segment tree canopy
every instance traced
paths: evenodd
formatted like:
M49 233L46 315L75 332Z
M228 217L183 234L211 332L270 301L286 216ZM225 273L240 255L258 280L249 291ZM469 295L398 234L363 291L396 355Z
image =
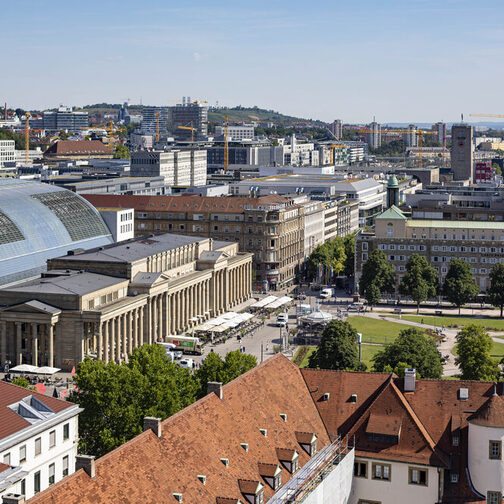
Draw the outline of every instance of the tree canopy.
M470 264L461 259L452 259L450 262L448 271L444 281L443 289L443 293L449 301L459 308L459 315L460 313L461 306L473 299L479 292L479 287L473 278Z
M406 266L407 272L404 276L400 284L399 289L401 294L411 297L417 304L417 314L419 311L420 303L425 301L431 297L435 297L437 290L437 272L427 261L425 257L418 254L413 254L408 261Z
M418 328L409 328L400 332L396 340L377 353L374 357L373 369L380 372L392 369L408 367L416 369L417 373L422 377L427 378L441 378L443 371L440 357L435 343L433 339Z
M382 294L386 292L390 293L394 291L395 281L395 274L393 265L388 261L386 256L383 251L376 249L370 255L368 259L364 264L362 268L362 273L359 286L360 294L364 296L371 306L378 303Z
M456 363L460 367L462 379L479 380L497 380L499 376L499 368L497 362L491 357L490 352L492 345L492 339L483 327L473 324L464 327L456 336L458 357L456 359Z
M326 278L329 278L330 271L333 270L333 275L336 275L345 270L346 266L346 262L345 241L340 237L338 237L333 240L325 242L315 248L308 258L308 268L312 278L317 278L319 264L321 264L324 268Z
M490 286L488 290L488 301L495 307L500 308L500 317L503 318L504 298L504 263L496 263L492 268L490 274Z
M224 361L214 353L210 353L202 367L193 374L170 361L162 347L156 344L137 347L130 356L128 363L117 364L113 362L94 361L88 358L78 365L75 381L77 389L68 395L68 400L77 403L83 410L79 417L79 452L97 456L101 456L142 432L144 416L152 416L165 419L194 402L198 398L206 395L207 381L220 381L226 383L256 365L256 358L238 351L228 353Z
M129 159L130 157L130 152L127 146L122 144L118 144L115 149L113 157L115 159Z
M322 334L320 343L315 351L310 355L309 362L309 368L315 368L341 370L360 370L365 369L365 365L359 362L359 356L357 346L358 332L347 322L336 320L332 320L326 327Z

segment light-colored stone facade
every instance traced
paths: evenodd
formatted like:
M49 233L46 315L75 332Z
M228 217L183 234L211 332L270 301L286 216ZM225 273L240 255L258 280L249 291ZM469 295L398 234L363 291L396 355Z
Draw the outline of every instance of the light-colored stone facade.
M89 251L72 251L69 255L48 261L48 271L42 278L0 290L0 362L25 363L70 369L88 355L109 362L121 362L135 348L143 344L162 340L168 335L180 333L210 318L231 309L249 298L252 284L252 254L239 252L237 243L216 242L211 239L182 237L175 235L162 235L157 237L141 238Z

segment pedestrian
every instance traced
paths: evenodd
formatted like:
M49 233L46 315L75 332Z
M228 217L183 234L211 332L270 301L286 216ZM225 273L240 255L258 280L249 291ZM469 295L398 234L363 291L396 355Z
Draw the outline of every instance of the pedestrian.
M245 346L243 346L243 353L245 353Z
M269 349L269 345L267 343L266 347L266 351L267 353Z
M422 326L424 324L424 320L422 317L421 322Z

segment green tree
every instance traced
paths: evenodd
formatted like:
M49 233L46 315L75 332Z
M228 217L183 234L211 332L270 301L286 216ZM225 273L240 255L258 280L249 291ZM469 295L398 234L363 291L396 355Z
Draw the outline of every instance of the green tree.
M491 283L488 292L488 299L492 306L500 308L500 318L504 317L503 316L504 300L504 263L496 263L492 268L490 273L490 277Z
M502 175L502 170L499 164L497 163L493 163L492 166L492 168L495 174L498 175Z
M358 335L356 330L347 322L336 320L332 320L326 327L322 334L321 340L316 350L310 355L309 362L309 368L315 368L341 370L360 370L364 366L359 362L357 344Z
M130 157L130 152L128 148L124 145L122 144L118 144L115 149L113 157L115 159L129 159Z
M144 416L156 416L164 419L195 401L198 382L189 371L173 364L159 345L145 345L134 350L127 363L119 365L112 362L107 364L102 361L94 361L88 358L79 364L75 378L78 391L72 392L68 399L82 407L83 411L79 417L79 449L84 453L101 456L142 432Z
M395 279L395 274L393 265L388 261L386 256L383 251L376 249L370 255L368 259L364 264L362 268L362 273L359 286L360 294L364 296L370 305L372 306L378 303L382 294L386 292L390 293L394 291Z
M461 306L473 299L479 293L479 288L473 277L470 264L461 259L452 259L450 262L448 272L445 278L443 288L443 292L446 298L453 304L458 307L460 316Z
M35 387L31 386L28 380L24 377L17 377L12 380L12 384L26 388L31 390L35 390Z
M458 364L461 370L461 378L473 380L497 380L499 376L499 368L497 362L491 357L490 352L492 345L492 339L483 327L474 324L465 326L456 336L458 357L456 359L456 364Z
M204 362L196 372L195 375L199 382L199 389L198 396L202 397L206 395L208 382L221 382L226 384L257 365L257 360L255 356L235 350L227 353L224 360L219 355L214 352L209 353Z
M413 254L408 261L406 266L407 272L400 283L399 290L402 295L410 296L417 304L417 314L419 313L420 303L436 295L437 287L437 272L427 261L425 257L418 254Z
M340 236L332 240L324 243L315 248L308 258L308 268L311 274L312 278L317 278L319 263L324 267L326 278L328 281L331 268L334 276L345 270L347 257L345 251L345 245L344 241Z
M390 369L404 369L405 365L416 370L419 375L425 378L441 378L443 370L440 357L434 340L419 329L415 328L410 328L402 331L394 342L388 345L381 351L377 352L374 357L373 369L380 372Z
M354 266L355 250L355 233L350 233L352 234L347 235L343 238L345 255L346 255L344 273L348 277L354 277L354 270L355 264Z

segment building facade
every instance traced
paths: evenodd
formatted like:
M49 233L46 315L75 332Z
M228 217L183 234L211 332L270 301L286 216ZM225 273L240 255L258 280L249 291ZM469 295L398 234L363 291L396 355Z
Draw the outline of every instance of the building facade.
M48 272L38 279L0 289L0 360L20 364L47 365L69 370L87 356L106 361L122 362L133 349L143 344L158 341L171 334L179 333L238 305L250 297L252 280L252 254L239 251L236 242L218 242L211 239L166 234L155 237L139 238L87 251L80 249L69 251L67 255L48 261Z
M336 119L331 123L330 128L331 133L334 135L335 139L339 140L342 138L343 134L343 124L342 120L338 119Z
M170 108L171 120L171 126L173 135L182 140L191 140L191 136L195 140L207 139L208 133L208 107L202 106L197 103L192 103L189 101L184 104L180 104ZM178 127L193 128L193 132L189 129L182 129Z
M443 147L443 150L446 146L446 141L447 131L446 124L442 122L437 122L439 123L434 124L432 128L437 134L436 139L439 144Z
M451 259L463 259L469 263L474 277L482 292L486 292L490 284L489 274L493 265L504 261L504 222L449 221L439 220L412 219L405 216L403 212L396 207L392 207L375 219L375 231L361 231L356 235L355 246L355 274L357 282L362 274L362 268L372 251L376 249L383 250L396 272L396 289L405 273L407 261L414 252L425 257L439 274L439 282L442 283L448 270Z
M230 198L191 196L153 197L129 197L89 195L88 200L97 206L127 206L135 209L135 232L137 236L153 233L177 233L192 236L201 236L228 241L238 241L240 250L253 253L255 281L262 286L265 281L269 288L275 289L292 283L304 260L304 211L303 206L295 204L293 200L282 196L250 197L234 197Z
M15 140L0 140L0 169L4 167L6 163L14 163L16 155L15 146Z
M0 431L0 499L10 494L22 495L28 499L53 485L74 472L77 453L78 429L78 414L82 411L77 405L0 381L0 415L2 419L2 427Z
M245 124L241 125L228 125L228 140L232 141L253 140L255 135L254 130L254 124ZM225 126L215 126L215 135L219 137L225 135Z
M473 155L473 127L468 125L452 125L451 163L451 172L452 170L454 180L469 180L471 184L474 178Z
M374 149L381 147L381 125L374 121L367 126L368 132L366 136L367 138L367 142L370 147Z
M58 131L77 132L88 128L88 113L81 111L73 111L71 107L61 107L56 111L49 111L43 112L43 128L49 133L53 133Z
M201 186L206 184L206 176L207 156L205 150L180 150L174 149L167 151L139 151L131 153L131 168L130 172L132 177L153 177L160 176L164 177L166 185L180 187Z
M115 243L134 238L134 209L110 208L97 208L100 214L111 233Z
M158 131L161 137L165 136L167 132L168 118L168 107L143 107L142 113L141 132L146 135L155 136Z

